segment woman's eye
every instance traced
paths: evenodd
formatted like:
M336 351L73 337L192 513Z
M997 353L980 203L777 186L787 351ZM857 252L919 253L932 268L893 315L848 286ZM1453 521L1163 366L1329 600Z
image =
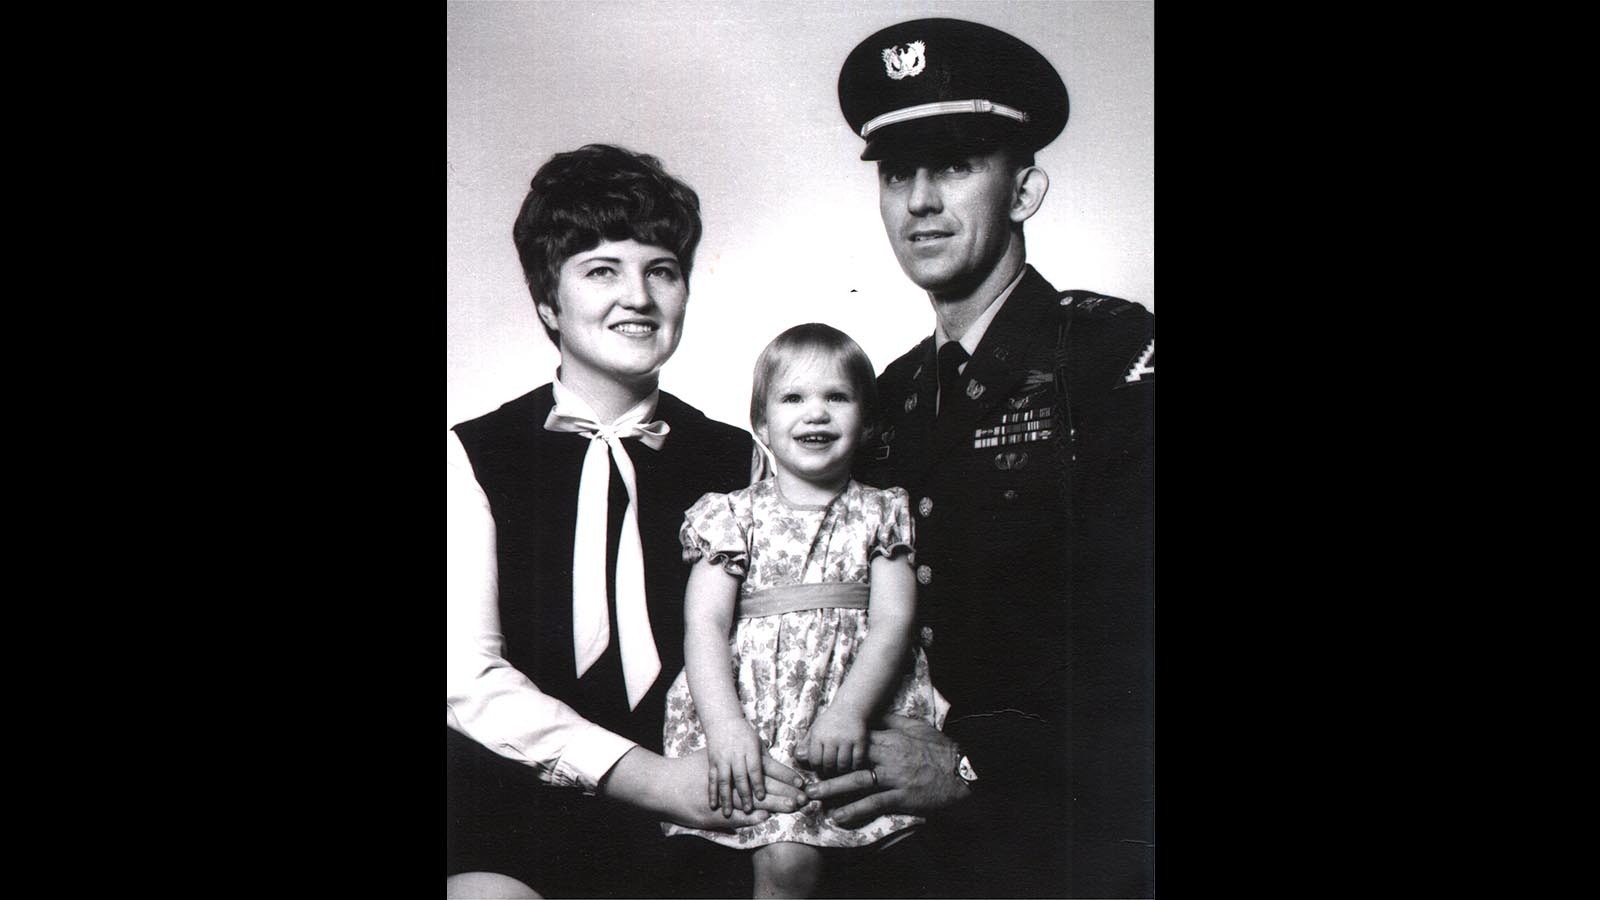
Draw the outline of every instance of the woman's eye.
M653 267L649 272L650 275L670 281L677 281L679 278L678 270L672 267L666 266Z
M606 266L599 266L589 270L586 274L587 277L609 277L616 273L612 267Z
M780 403L798 403L801 399L799 394L795 393L788 393L780 396Z
M848 394L841 392L833 392L829 394L827 399L831 402L837 402L848 403L851 399Z

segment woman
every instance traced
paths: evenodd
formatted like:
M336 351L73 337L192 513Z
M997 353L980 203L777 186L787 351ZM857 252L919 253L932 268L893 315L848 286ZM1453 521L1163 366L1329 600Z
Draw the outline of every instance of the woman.
M449 433L448 696L450 895L455 896L636 896L668 893L659 819L715 829L745 826L805 803L791 770L769 759L765 797L751 813L707 809L704 755L669 760L660 755L665 692L682 666L682 604L689 567L682 565L677 537L683 511L705 492L734 490L749 483L753 444L747 432L716 422L657 387L659 371L678 346L701 224L695 191L665 173L656 158L600 144L553 156L535 175L512 232L541 323L561 354L555 380Z

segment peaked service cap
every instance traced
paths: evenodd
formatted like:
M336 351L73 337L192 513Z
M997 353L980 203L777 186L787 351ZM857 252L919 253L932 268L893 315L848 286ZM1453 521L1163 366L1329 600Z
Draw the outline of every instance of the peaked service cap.
M1070 104L1064 83L1051 63L1033 47L1005 32L979 23L945 18L927 18L899 23L876 32L854 48L843 64L837 81L840 109L852 129L867 141L860 159L875 160L906 151L954 151L1005 146L1031 152L1048 144L1065 128Z

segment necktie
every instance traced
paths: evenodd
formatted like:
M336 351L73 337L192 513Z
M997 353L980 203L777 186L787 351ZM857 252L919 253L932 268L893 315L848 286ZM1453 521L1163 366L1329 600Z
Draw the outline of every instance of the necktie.
M939 388L939 399L938 412L943 413L955 407L964 395L956 386L959 379L959 369L970 357L958 341L950 340L938 349L937 357Z
M661 666L650 623L645 594L643 557L637 518L638 503L635 470L620 440L635 437L653 450L660 450L670 429L666 422L643 422L653 410L653 403L640 404L610 424L598 423L586 403L557 385L556 403L543 426L550 431L577 433L590 440L581 471L573 554L573 641L577 676L581 677L609 646L610 632L606 595L606 536L611 464L615 463L629 498L621 529L615 576L620 652L629 708L636 708L659 674Z

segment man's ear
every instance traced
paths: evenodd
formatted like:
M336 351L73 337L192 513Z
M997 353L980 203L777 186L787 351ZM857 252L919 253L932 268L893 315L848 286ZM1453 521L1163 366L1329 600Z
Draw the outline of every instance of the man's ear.
M547 303L536 303L536 311L541 321L550 329L554 331L559 331L558 318L558 314L555 307Z
M1037 166L1028 166L1019 170L1014 176L1014 191L1012 204L1008 214L1011 222L1020 224L1036 213L1042 204L1049 187L1049 179L1047 173Z

